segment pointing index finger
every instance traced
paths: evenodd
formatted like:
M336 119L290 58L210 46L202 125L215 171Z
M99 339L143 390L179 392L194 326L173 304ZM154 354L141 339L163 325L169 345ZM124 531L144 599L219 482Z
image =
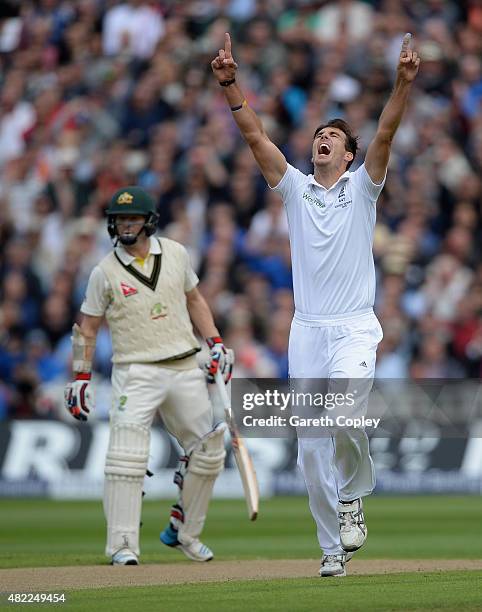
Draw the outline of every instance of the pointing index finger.
M231 58L231 42L230 35L229 33L225 33L225 50L226 56L227 58Z
M406 33L403 38L401 50L402 53L406 52L409 46L412 36L412 34L410 33Z

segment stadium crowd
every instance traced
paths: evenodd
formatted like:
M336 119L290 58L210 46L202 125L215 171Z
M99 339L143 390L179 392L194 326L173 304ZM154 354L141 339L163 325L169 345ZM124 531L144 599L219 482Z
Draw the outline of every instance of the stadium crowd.
M482 371L482 188L482 1L428 0L196 0L132 1L92 0L13 0L1 3L0 26L0 418L45 418L60 415L63 385L70 377L70 337L91 269L111 247L103 214L112 193L125 184L140 184L157 198L161 233L185 244L201 281L200 288L214 312L227 345L236 350L236 376L286 378L288 337L293 305L287 225L279 196L267 187L237 129L209 65L229 30L243 88L269 133L293 165L310 174L311 141L316 125L337 115L345 118L359 135L361 149L352 169L362 162L383 105L390 92L401 38L410 30L422 60L408 110L395 140L386 185L380 200L374 247L378 285L376 311L385 332L378 354L377 376L385 378L481 377ZM109 406L110 340L106 327L99 334L95 363L98 417L105 418Z

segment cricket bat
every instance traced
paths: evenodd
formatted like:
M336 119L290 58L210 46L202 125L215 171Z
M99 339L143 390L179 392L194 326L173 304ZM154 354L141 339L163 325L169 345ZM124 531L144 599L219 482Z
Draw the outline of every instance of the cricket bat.
M238 470L241 478L247 505L249 519L253 521L256 520L259 509L259 488L255 469L248 451L244 442L240 435L232 413L231 400L222 375L218 370L215 376L217 388L224 409L225 417L229 430L231 438L233 451Z

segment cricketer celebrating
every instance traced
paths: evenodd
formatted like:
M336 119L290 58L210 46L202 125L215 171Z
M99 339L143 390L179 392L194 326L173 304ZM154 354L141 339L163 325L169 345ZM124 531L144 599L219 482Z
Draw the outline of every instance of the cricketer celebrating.
M179 548L191 561L210 561L213 552L199 540L215 481L224 466L224 423L213 426L213 412L208 393L205 374L212 381L219 367L227 382L231 374L233 355L224 346L208 306L196 287L198 279L191 267L185 247L172 240L154 237L158 219L153 199L139 187L127 187L115 193L108 209L108 231L116 246L92 271L81 310L81 323L73 328L73 368L75 380L67 385L65 395L67 408L76 419L85 421L93 407L93 395L90 385L92 361L97 333L105 315L111 332L113 345L112 404L110 415L110 435L105 465L104 510L107 523L106 554L114 565L138 565L139 535L143 481L146 474L150 442L150 430L155 414L159 411L166 427L178 440L185 452L174 479L180 490L179 502L172 507L169 525L161 534L161 541L168 546ZM193 332L193 324L206 339L211 351L205 373L198 366L194 354L201 349Z
M375 292L375 274L372 246L376 214L376 202L384 184L392 141L406 107L411 85L418 71L420 59L409 47L411 34L404 36L393 91L380 117L376 134L367 151L365 162L354 172L348 171L357 152L357 140L344 120L335 119L319 126L314 133L312 148L313 174L307 176L289 164L280 150L270 141L258 117L248 104L236 79L237 65L232 55L230 35L225 34L225 45L210 65L223 91L237 124L269 186L282 195L288 217L291 248L295 307L289 342L289 370L291 378L318 379L367 379L373 379L377 346L383 336L380 325L373 311ZM363 545L367 534L361 498L373 491L375 480L366 433L347 430L324 438L298 438L298 462L308 489L310 507L316 523L319 542L323 551L320 576L345 576L345 562Z

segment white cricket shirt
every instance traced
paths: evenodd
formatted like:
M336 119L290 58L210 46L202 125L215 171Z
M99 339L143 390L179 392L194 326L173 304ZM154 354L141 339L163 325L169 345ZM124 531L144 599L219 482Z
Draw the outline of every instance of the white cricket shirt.
M287 213L291 250L295 308L298 316L316 317L357 314L373 307L375 295L375 271L372 250L373 236L376 218L376 201L383 187L385 179L379 184L373 183L363 164L354 172L345 172L331 188L327 189L317 182L311 174L307 176L289 164L287 170L280 182L273 188L281 194Z

